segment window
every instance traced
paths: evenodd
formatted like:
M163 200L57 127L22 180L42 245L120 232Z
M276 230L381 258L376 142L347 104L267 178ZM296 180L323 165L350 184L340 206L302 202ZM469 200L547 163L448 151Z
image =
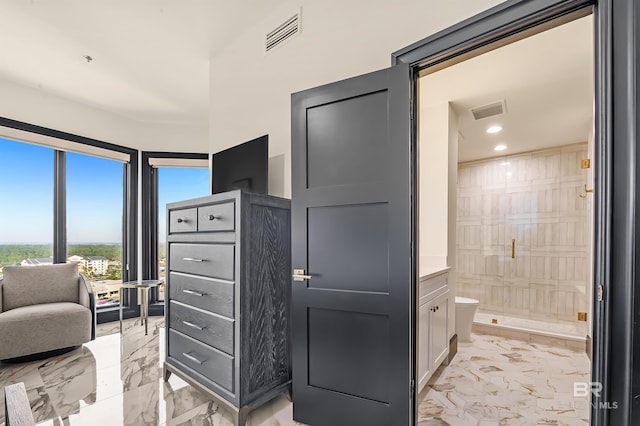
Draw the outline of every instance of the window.
M209 172L208 168L158 168L158 232L157 236L158 240L158 265L159 279L165 279L167 223L166 218L166 204L178 201L205 196L209 194L210 183L209 182ZM161 293L158 298L164 301L163 290L164 287L161 287Z
M94 278L111 278L115 281L136 279L137 151L127 148L0 117L0 220L11 225L0 228L0 268L9 265L33 265L47 263L77 262L85 273ZM125 317L139 315L136 294L125 297ZM118 314L98 309L98 322L117 319Z
M10 265L33 265L45 263L53 263L53 234L54 158L54 149L47 148L0 138L0 224L0 275L3 267Z
M118 161L74 153L67 153L66 164L67 262L77 262L81 271L88 277L93 289L98 309L119 306L119 289L122 282L123 190L123 165Z
M143 250L143 277L150 279L164 279L166 275L165 267L166 263L166 204L187 199L205 196L210 194L210 185L208 165L208 154L188 153L143 152L143 198L146 202L143 206L143 222L146 226L143 230L143 246L147 249ZM157 294L151 294L151 303L158 303L164 299L164 285Z

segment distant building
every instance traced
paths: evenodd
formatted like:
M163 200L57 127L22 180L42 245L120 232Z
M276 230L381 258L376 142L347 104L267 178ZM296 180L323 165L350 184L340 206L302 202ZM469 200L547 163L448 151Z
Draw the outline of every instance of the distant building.
M79 267L84 271L88 273L92 273L96 275L101 275L106 274L108 270L109 262L107 258L103 256L85 256L75 255L67 258L67 263L78 263Z
M21 261L21 266L33 266L38 265L53 264L53 259L52 257L48 257L46 258L28 258Z
M85 256L86 268L87 270L99 275L106 274L108 270L109 261L106 257L102 256Z

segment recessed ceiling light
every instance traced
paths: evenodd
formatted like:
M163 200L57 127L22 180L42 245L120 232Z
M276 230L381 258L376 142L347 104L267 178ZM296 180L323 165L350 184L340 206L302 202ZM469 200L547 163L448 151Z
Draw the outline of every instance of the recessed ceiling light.
M508 148L507 147L506 145L498 145L494 147L494 150L497 151L502 151Z
M494 134L500 132L502 129L502 127L498 125L495 125L490 127L485 131L490 134Z

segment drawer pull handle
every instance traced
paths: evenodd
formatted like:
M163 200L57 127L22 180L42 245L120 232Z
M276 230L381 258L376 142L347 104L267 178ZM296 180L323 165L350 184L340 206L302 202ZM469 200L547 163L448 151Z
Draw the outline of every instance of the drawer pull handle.
M183 289L182 292L188 294L194 295L200 297L204 296L206 294L204 293L198 292L193 290L185 289Z
M193 356L188 353L184 353L183 351L182 355L186 358L201 365L205 362L203 361L202 361L197 358Z
M198 330L200 331L204 330L204 327L202 327L188 321L184 321L183 319L182 323L187 326Z
M184 261L199 262L204 262L207 260L203 259L200 259L188 257L183 258Z
M186 223L188 221L182 218L177 218L177 222L180 223L184 223L182 222Z
M216 217L212 214L209 214L208 217L209 220L212 221L218 218Z

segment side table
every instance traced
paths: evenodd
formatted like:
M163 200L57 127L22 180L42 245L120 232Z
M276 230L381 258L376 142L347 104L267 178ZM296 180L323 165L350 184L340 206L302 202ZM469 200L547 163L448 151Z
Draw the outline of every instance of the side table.
M120 333L122 334L123 303L122 294L122 288L135 289L141 289L141 301L140 306L141 316L140 314L141 321L141 325L144 324L145 328L145 335L148 335L148 308L149 298L148 296L149 290L163 284L163 280L137 280L133 281L123 282L119 290L119 307Z

